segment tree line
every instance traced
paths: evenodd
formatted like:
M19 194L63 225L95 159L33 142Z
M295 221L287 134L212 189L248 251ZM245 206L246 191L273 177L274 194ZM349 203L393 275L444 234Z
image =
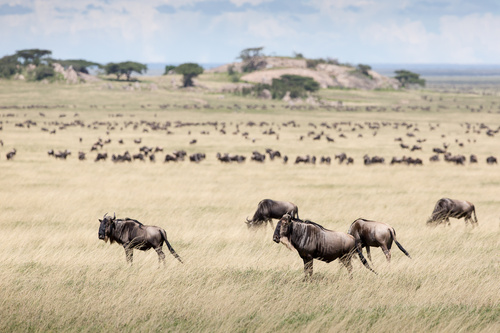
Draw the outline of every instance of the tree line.
M116 80L120 80L123 76L129 82L132 78L132 73L145 74L148 69L146 64L130 61L102 64L81 59L56 59L51 57L53 51L40 49L27 49L17 51L12 55L8 55L0 58L0 78L10 78L22 74L26 75L28 80L57 80L57 75L52 64L58 63L66 69L71 67L77 72L89 74L89 68L96 68L103 71L107 75L116 75ZM259 85L255 87L255 91L269 90L274 98L282 98L285 91L290 91L292 96L301 97L306 93L318 90L319 86L311 79L289 75L280 79L275 79L271 85ZM238 58L243 62L242 72L251 72L260 69L265 66L263 47L255 47L242 50ZM194 86L193 79L203 73L203 67L195 63L185 63L178 66L166 65L164 75L174 73L183 75L182 83L184 87ZM425 80L420 78L419 74L402 69L395 72L395 77L404 88L413 85L425 86ZM314 68L321 63L328 63L342 65L334 59L306 59L308 68ZM371 69L370 65L360 64L355 67L356 72L370 79L372 75L368 74ZM231 66L228 71L229 75L234 78L235 74ZM305 59L301 53L295 53L295 58ZM236 82L240 78L236 77Z
M55 72L53 64L58 63L66 69L72 67L75 71L80 73L89 74L89 69L94 68L101 70L107 75L116 75L116 79L120 80L123 76L127 81L131 81L133 73L141 74L145 74L148 69L146 64L130 61L102 64L81 59L58 59L52 58L52 51L41 49L26 49L17 51L13 54L0 58L0 78L9 79L17 75L25 75L28 80L38 81L46 79L49 80L57 80L57 73ZM170 66L169 70L173 70L177 73L183 75L183 84L185 87L193 85L193 78L202 73L204 68L194 63L186 63L178 66Z

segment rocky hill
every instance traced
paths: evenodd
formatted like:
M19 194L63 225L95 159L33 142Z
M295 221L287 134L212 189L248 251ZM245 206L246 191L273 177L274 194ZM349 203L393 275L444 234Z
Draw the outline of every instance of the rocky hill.
M366 90L381 89L400 89L400 83L395 79L384 76L372 70L368 70L368 75L364 75L354 67L349 66L328 64L323 63L317 65L313 68L308 68L306 59L296 59L276 57L262 57L258 62L259 64L258 69L241 77L241 81L253 83L262 83L271 84L273 78L278 78L285 74L298 75L312 78L319 83L322 88L332 87L362 89ZM206 71L207 72L218 73L231 71L242 73L242 69L245 65L245 62L236 62L217 67Z

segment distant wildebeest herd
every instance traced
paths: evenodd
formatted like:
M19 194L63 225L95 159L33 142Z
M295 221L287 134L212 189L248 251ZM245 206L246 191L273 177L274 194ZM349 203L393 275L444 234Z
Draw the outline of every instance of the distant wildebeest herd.
M188 153L186 150L192 151L204 139L194 138L196 126L205 128L197 133L202 137L210 135L235 136L254 143L265 138L280 140L280 131L288 126L296 131L302 126L293 120L280 123L256 122L250 121L237 123L215 122L195 122L167 121L163 122L147 121L95 121L87 124L81 120L66 121L66 114L60 120L43 123L41 130L51 135L73 128L80 128L90 130L99 130L104 128L108 136L114 131L130 129L144 133L163 130L168 136L180 131L187 132L190 137L185 146L190 149L174 149L169 153L163 153L164 148L160 145L150 146L142 144L142 138L133 139L133 144L142 145L136 152L125 150L120 153L108 153L107 148L113 142L124 145L124 139L99 138L86 149L79 149L77 156L80 161L91 160L96 162L110 160L116 163L148 160L151 162L162 161L166 163L188 161L199 163L207 158L206 152L201 151ZM496 156L491 155L480 158L475 154L451 153L451 149L460 150L467 144L474 145L479 135L484 134L488 137L493 137L500 131L500 127L494 128L482 123L473 124L469 123L460 124L467 138L454 139L447 141L445 134L439 135L443 142L437 147L423 147L428 138L417 138L421 130L417 124L406 122L357 122L346 121L333 123L323 122L316 124L311 122L307 124L308 128L304 134L297 133L295 140L302 141L310 140L311 145L323 139L334 148L336 143L352 139L376 136L385 129L402 130L406 134L394 139L396 149L402 149L410 152L432 150L432 155L427 159L431 163L442 161L457 165L474 164L482 160L491 165L498 164ZM263 151L253 150L250 155L234 154L227 152L219 152L214 156L222 163L242 163L248 161L261 163L278 160L285 164L289 162L295 164L331 164L334 160L341 164L349 165L355 163L355 159L344 152L338 152L331 156L321 155L317 156L310 152L292 157L277 150L268 148ZM392 160L381 156L371 156L367 153L362 158L363 165L386 164L422 165L427 161L421 156L392 156ZM57 150L49 146L48 155L64 161L72 155L69 148ZM27 130L37 129L38 125L36 121L26 120L22 122L16 122L14 126ZM12 148L6 155L6 159L13 160L17 149ZM429 131L439 131L439 123L435 124L429 123ZM118 118L124 115L118 114L110 116ZM85 146L84 140L80 137L80 144ZM255 133L259 128L261 133ZM11 123L6 120L5 125ZM4 123L0 121L2 128Z
M362 252L362 248L366 248L368 259L372 261L370 247L380 247L385 255L388 262L391 262L391 250L393 241L403 253L411 259L411 256L396 238L396 230L386 223L359 218L352 222L347 233L330 230L312 221L299 219L297 205L287 201L277 201L269 199L260 201L252 219L245 219L249 228L265 225L269 222L273 226L272 219L279 219L273 234L273 242L281 243L291 250L296 250L304 262L304 272L307 277L313 275L313 260L317 259L328 263L338 259L347 269L350 277L352 277L352 257L356 252L364 267L377 274L369 265ZM134 249L145 251L154 248L158 255L160 263L165 264L165 256L161 248L164 242L172 255L182 263L181 259L168 241L165 230L159 227L145 225L136 220L128 218L118 219L105 214L103 218L99 220L100 224L98 234L98 238L105 241L116 242L124 247L127 262L132 264ZM478 223L474 205L467 201L443 198L437 202L427 225L438 224L445 222L449 225L449 218L465 218L466 226L470 221L473 227Z

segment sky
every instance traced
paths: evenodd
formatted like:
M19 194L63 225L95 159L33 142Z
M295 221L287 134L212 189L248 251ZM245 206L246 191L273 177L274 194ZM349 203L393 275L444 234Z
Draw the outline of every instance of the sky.
M12 54L18 50L35 48L51 50L53 59L82 59L102 63L128 61L147 63L224 63L238 61L241 50L261 46L265 55L292 56L299 53L308 58L332 58L344 63L361 64L500 64L500 0L494 0L228 0L0 0L0 57Z

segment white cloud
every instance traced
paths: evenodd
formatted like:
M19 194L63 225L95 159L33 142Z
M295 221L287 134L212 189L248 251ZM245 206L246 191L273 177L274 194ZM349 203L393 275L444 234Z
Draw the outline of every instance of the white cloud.
M265 46L265 52L281 55L291 55L294 50L310 57L334 56L344 61L374 62L482 62L497 63L500 58L500 45L497 41L500 28L500 16L489 13L440 16L435 12L431 21L428 16L403 16L401 12L408 11L414 3L409 0L388 0L380 2L373 0L312 0L307 3L307 8L318 8L319 14L314 11L278 11L277 4L260 6L273 0L225 0L216 15L203 12L204 6L199 6L198 10L180 10L181 7L208 0L154 0L143 2L131 0L96 1L38 0L12 0L9 5L21 3L34 11L23 15L0 15L1 54L9 54L19 49L32 47L51 48L57 58L61 53L76 57L82 55L97 61L115 61L128 59L145 62L190 60L197 57L212 61L232 60L244 47ZM161 5L169 5L172 10L164 14L156 9ZM258 10L241 11L248 5L257 6ZM425 9L425 2L419 2L419 9ZM241 10L234 10L237 5Z
M394 21L374 24L365 28L363 32L363 40L375 47L381 47L398 56L400 62L445 63L478 63L482 62L497 63L500 58L500 44L496 42L500 28L500 17L489 14L473 14L463 17L445 16L440 19L438 32L434 33L429 32L421 21L407 21L400 23Z
M239 7L245 4L249 4L254 6L263 3L273 1L271 0L231 0L229 1Z
M446 45L446 48L451 50L449 57L458 62L478 62L482 59L486 58L490 62L497 63L500 58L500 45L497 41L500 30L500 16L496 16L491 14L473 14L460 18L458 17L448 16L441 18L440 23L441 30L440 39L442 45Z

